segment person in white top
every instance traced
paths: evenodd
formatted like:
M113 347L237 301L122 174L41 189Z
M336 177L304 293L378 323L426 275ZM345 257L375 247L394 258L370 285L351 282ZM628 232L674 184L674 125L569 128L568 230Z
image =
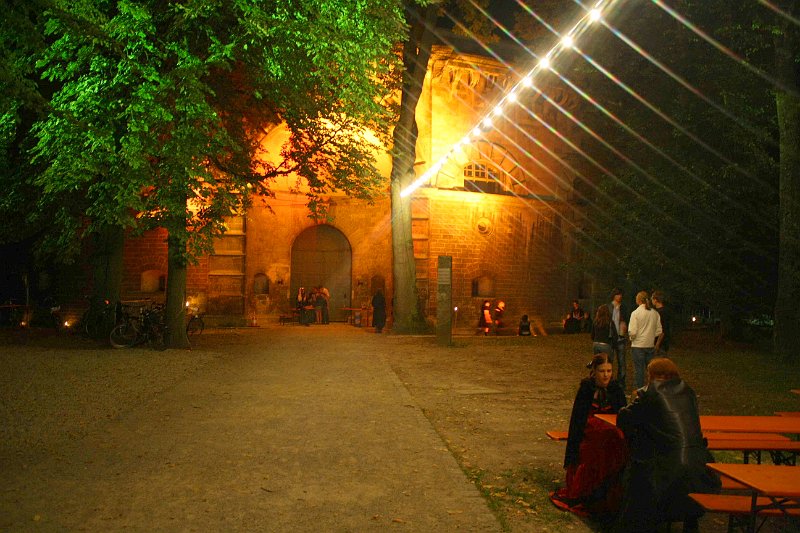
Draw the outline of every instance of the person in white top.
M647 291L640 291L636 296L637 308L631 315L628 326L628 334L631 345L631 352L634 369L635 388L638 389L644 386L645 374L647 366L654 356L654 349L656 340L662 333L662 327L659 314L652 306Z

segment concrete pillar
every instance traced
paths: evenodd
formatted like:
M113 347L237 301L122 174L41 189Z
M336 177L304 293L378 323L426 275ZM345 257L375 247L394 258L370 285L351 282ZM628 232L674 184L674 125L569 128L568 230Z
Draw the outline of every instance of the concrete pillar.
M452 344L452 256L438 256L437 297L437 343L440 345L448 345Z

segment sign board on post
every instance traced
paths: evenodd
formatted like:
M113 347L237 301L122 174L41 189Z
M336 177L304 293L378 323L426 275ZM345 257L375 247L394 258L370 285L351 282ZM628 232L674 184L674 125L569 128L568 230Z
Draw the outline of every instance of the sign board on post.
M452 344L452 256L438 256L437 281L437 343L441 345L448 345Z

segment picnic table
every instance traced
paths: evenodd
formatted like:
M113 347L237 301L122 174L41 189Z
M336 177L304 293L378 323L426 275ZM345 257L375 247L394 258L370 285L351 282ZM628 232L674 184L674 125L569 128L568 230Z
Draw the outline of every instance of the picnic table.
M768 416L752 416L746 415L736 416L700 415L700 421L701 429L705 432L709 431L730 432L781 433L800 435L800 417ZM597 414L596 417L612 425L616 425L616 415L610 414Z
M750 454L754 454L759 465L762 451L769 452L775 465L796 465L798 452L800 454L800 442L779 438L781 433L800 435L800 417L762 416L733 416L701 415L700 425L710 450L718 450L741 451L744 455L744 462L749 463ZM596 417L608 423L616 426L617 415L609 414L597 414ZM754 439L751 435L764 433L764 439ZM745 432L748 436L744 437Z
M351 312L347 322L348 323L358 327L368 327L370 326L372 310L368 307L343 307L342 310Z
M787 466L742 464L708 463L707 467L740 484L750 491L750 496L734 496L699 494L690 494L689 496L710 512L728 512L732 517L745 511L746 522L743 528L750 533L755 532L757 515L797 515L800 511L800 471L797 467ZM749 509L740 506L748 500L750 501Z

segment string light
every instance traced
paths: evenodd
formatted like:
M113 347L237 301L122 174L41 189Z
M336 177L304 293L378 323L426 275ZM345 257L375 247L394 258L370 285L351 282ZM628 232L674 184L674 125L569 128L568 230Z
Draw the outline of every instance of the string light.
M400 196L405 197L414 192L417 188L431 180L441 169L450 158L459 150L481 136L485 130L489 130L494 126L490 115L498 117L504 115L503 104L515 104L519 98L519 93L522 88L530 88L534 86L534 78L538 72L549 69L553 60L557 57L560 45L562 50L568 50L574 46L576 37L583 33L591 23L599 21L602 16L601 8L607 11L617 0L599 0L592 9L577 22L570 31L566 33L559 43L540 59L539 63L524 76L486 116L460 141L456 144L441 158L419 177L401 191Z

